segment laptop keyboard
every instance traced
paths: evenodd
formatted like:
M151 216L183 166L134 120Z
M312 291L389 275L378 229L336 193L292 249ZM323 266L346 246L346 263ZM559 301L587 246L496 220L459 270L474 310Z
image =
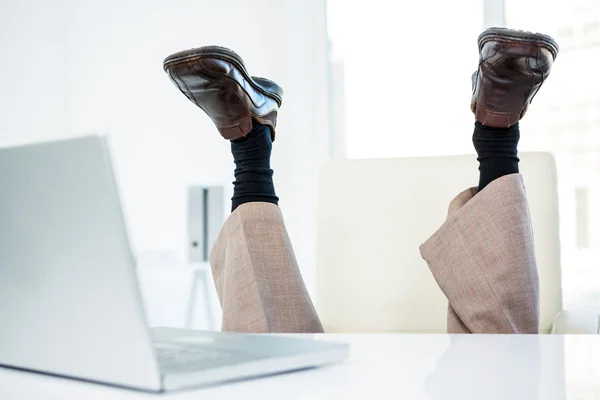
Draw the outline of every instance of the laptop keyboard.
M212 346L174 343L168 342L165 343L155 342L155 350L159 365L162 370L177 371L203 369L231 363L236 353Z

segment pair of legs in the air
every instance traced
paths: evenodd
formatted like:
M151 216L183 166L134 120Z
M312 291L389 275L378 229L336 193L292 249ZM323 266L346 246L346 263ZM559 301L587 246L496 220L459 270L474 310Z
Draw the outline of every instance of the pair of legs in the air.
M548 75L559 46L548 36L492 27L479 37L480 64L473 78L472 110L476 120L473 141L480 165L480 187L466 190L451 203L447 221L420 249L438 284L448 299L448 331L455 333L537 333L539 320L539 289L531 225L525 191L518 167L517 148L520 133L518 122ZM176 53L165 60L164 69L178 88L209 115L224 138L229 139L236 168L231 216L225 223L211 254L211 263L216 287L223 310L223 330L247 332L322 332L323 328L302 280L280 210L273 183L270 158L283 91L274 82L249 75L240 57L231 50L212 46Z

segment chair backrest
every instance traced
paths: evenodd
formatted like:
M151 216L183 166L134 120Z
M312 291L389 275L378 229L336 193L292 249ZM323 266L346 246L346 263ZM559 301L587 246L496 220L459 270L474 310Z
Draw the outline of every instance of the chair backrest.
M458 193L478 183L478 164L474 155L456 156L338 161L325 166L321 172L319 186L317 286L316 305L326 330L330 332L446 332L447 301L437 285L419 251L419 246L435 232L445 220L449 203ZM541 332L549 332L553 321L562 308L561 274L556 167L553 157L546 153L523 153L521 157L520 169L525 179L533 224L540 281L541 303Z

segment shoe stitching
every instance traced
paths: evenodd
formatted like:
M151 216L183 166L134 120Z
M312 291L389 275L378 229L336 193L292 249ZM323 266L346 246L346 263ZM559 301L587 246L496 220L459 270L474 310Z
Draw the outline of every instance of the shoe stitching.
M482 75L481 79L483 80L486 74L491 70L497 65L506 59L507 56L506 53L503 53L501 58L496 62L489 67L486 71L482 71ZM486 114L493 114L490 110L486 109ZM499 53L499 49L497 47L495 55L494 56ZM491 57L486 58L486 60L490 60L493 56L489 56ZM476 104L477 106L477 101ZM484 120L485 122L485 117Z
M204 110L198 103L197 101L192 94L192 93L189 88L186 84L185 82L178 73L175 73L178 79L182 83L185 88L183 91L179 84L175 79L172 80L176 81L176 83L180 91L191 101L197 106ZM170 69L171 76L173 79L173 71L174 70Z
M480 69L482 70L481 79L483 79L489 70L490 70L502 61L503 61L506 56L507 55L503 54L502 58L495 63L490 66L486 71L483 71L482 67L485 62L491 59L496 56L499 52L498 46L495 50L494 54L487 57L480 62L478 68L478 73ZM479 80L479 75L478 78Z
M500 63L506 60L507 55L504 53L500 59L489 67L486 71L482 71L482 75L481 78L483 79L490 70L491 70ZM493 55L495 55L500 51L498 51ZM489 58L485 60L487 60L491 58L490 56Z
M266 104L266 99L262 98L264 99L260 105L255 104L252 98L242 85L236 80L230 76L225 74L224 78L232 80L241 90L245 93L249 100L255 108L259 109L264 106L265 102ZM258 92L264 97L266 96L263 92ZM253 86L252 89L254 89Z
M252 104L258 109L262 108L266 104L266 100L259 106L254 105L250 97L238 81L227 75L223 75L223 79L228 79L234 82L246 95ZM231 89L226 90L234 95L241 101L244 106L246 110L246 116L252 120L252 113L245 104L244 100L236 91ZM277 109L269 109L269 111L261 115L257 114L256 115L257 118L261 118ZM238 123L237 124L227 125L223 125L219 128L232 128L240 125ZM205 76L198 73L193 67L192 70L197 76L204 78ZM273 99L273 101L277 101Z
M555 59L558 55L558 51L555 51L552 47L545 43L539 41L516 41L508 39L500 38L495 38L488 40L490 41L501 42L506 44L519 45L523 46L524 45L531 45L537 47L542 47L551 52L551 53Z
M536 38L526 38L514 36L506 35L501 36L492 36L485 40L484 39L484 44L490 41L508 41L512 43L522 43L520 44L528 43L537 44L535 43L544 44L553 48L555 43L552 38L552 41L544 39Z
M514 33L520 33L552 40L555 40L550 36L542 33L516 29L512 29L501 27L493 27L495 28L490 28L483 32L480 36L480 38L489 35L499 35L508 36L516 38L520 38L524 37Z
M166 61L167 64L171 63L175 63L189 61L189 57L194 57L197 59L203 56L209 57L211 52L230 58L234 59L241 64L245 69L245 64L240 56L232 50L217 46L210 46L210 48L200 49L193 51L189 52L185 52L172 61Z
M527 57L527 65L531 78L531 87L529 91L529 93L533 92L535 85L535 76L531 66L531 56ZM522 118L524 115L525 110L530 101L528 95L528 97L525 101L520 113L519 117ZM539 56L539 49L538 47L538 53L537 53ZM537 63L537 57L536 59L536 65Z
M231 62L231 58L235 60L239 63L245 68L245 65L241 57L236 53L229 49L219 48L214 46L209 49L208 48L202 49L197 49L186 52L186 51L181 52L181 54L173 59L168 59L173 56L166 57L168 58L164 61L165 66L177 65L183 63L193 61L205 57L209 57L211 52L220 56L226 57L226 61ZM223 49L227 51L218 50Z
M221 129L228 129L236 127L240 127L238 126L242 123L240 122L238 123L237 123L229 125L219 125L218 128ZM251 120L252 118L251 114L249 113L247 113L246 116L247 117Z
M221 80L218 81L221 82L225 79L228 79L234 82L236 86L240 88L242 92L246 93L246 95L251 103L255 108L259 109L264 106L266 102L265 98L260 105L256 105L248 93L240 83L229 75L223 74ZM227 60L221 60L228 63L233 68L241 71L243 79L246 79L243 72L239 69L237 65L233 64ZM198 76L204 78L206 76L201 73L197 72L195 68L192 68L193 72ZM238 95L236 91L229 89L226 90L233 92L242 102L245 106L244 100ZM259 91L262 96L269 96ZM250 83L251 88L255 90L255 88ZM245 71L247 76L249 72ZM215 78L209 77L213 80Z
M208 80L209 82L213 82L217 79L201 73L196 70L194 66L190 63L191 70L195 76ZM251 115L248 110L240 96L234 91L230 89L226 89L227 91L232 93L243 103L246 110L247 116L251 118ZM240 123L229 125L218 125L219 129L224 128L232 128L240 125ZM210 115L203 107L196 103L202 110L210 116ZM238 82L224 74L223 78L228 78L232 80L237 83ZM186 84L187 91L189 91L189 89ZM183 80L181 81L185 84Z
M188 63L188 65L193 73L195 75L203 79L212 84L214 83L214 79L211 77L207 75L201 74L196 71L193 64L192 63ZM201 104L196 101L194 101L195 104L208 115L211 119L212 121L212 118L209 113ZM190 94L192 97L192 92L185 82L185 80L180 78L184 84L186 88L186 89Z
M510 40L517 41L521 43L525 42L534 43L544 43L548 46L553 47L556 51L556 55L558 54L559 48L558 44L551 36L544 34L521 30L512 30L505 28L490 28L481 34L478 39L478 43L497 40ZM516 34L521 32L521 35Z
M482 70L481 78L479 73L483 64L488 60L494 57L498 54L499 49L497 48L496 47L494 54L489 56L484 59L480 61L477 70L477 74L476 78L475 83L472 90L472 96L475 96L477 90L479 86L479 78L483 79L485 76L485 74ZM477 105L477 100L475 100L471 107L473 112L476 113Z
M191 62L196 61L201 58L203 57L199 56L198 57L188 58L183 59L175 61L166 62L164 66L166 67L164 68L171 68L182 64L186 64Z
M185 53L177 58L182 58L175 61L165 61L165 68L175 66L184 63L190 63L198 60L202 58L211 58L209 51L226 58L213 57L234 65L233 66L240 69L246 80L246 76L247 76L251 86L265 96L273 97L279 104L282 101L277 93L268 90L263 88L253 80L246 68L245 64L240 56L232 50L224 48L219 48L227 51L221 51L214 48L210 49L207 49L203 51L198 51L190 53ZM274 84L279 87L276 83L265 78L261 78ZM241 68L234 64L240 64ZM257 88L254 88L253 81ZM234 59L235 63L231 61Z
M177 80L174 79L172 69L168 69L167 72L171 80L177 87L177 88L189 98L185 92L181 87L177 81Z
M540 84L531 98L532 99L528 102L531 104L533 100L541 88L544 83L544 75L545 75L544 71L541 71L541 69L539 65L539 60L540 56L539 51L539 47L537 56L535 60L536 62L536 66L541 72L541 78L542 80Z
M188 86L186 85L184 80L178 75L178 77L182 82L185 87L186 91L183 90L176 81L176 84L180 91L197 106L202 109L205 113L209 114L195 99L191 94L192 93ZM186 60L189 66L194 75L212 82L215 78L199 73L195 68L191 61L196 61L202 57L198 57L192 60ZM224 75L223 78L232 80L249 98L251 103L259 109L263 107L266 102L266 100L259 106L254 105L250 97L238 81L227 75ZM246 111L246 117L252 120L252 114L247 108L243 99L235 90L227 89L227 91L233 93L243 104ZM277 112L277 108L271 108L262 114L256 114L255 118L262 118L276 110ZM219 125L218 129L228 129L236 127L239 127L240 123L228 125ZM276 85L276 83L267 79L261 78L270 82ZM169 71L172 75L172 68L168 68ZM263 96L272 97L262 93ZM272 100L278 103L276 99L272 98ZM234 69L238 67L233 64ZM184 62L184 61L176 64L178 65ZM229 62L227 59L223 61ZM187 93L190 93L189 97Z

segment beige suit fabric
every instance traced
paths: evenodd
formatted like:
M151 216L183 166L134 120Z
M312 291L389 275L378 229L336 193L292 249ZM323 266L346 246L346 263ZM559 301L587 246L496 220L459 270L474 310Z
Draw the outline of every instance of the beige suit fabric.
M476 196L476 189L470 189L462 193L451 203L447 220L443 225L420 249L436 280L449 301L448 314L448 332L453 333L537 333L539 316L539 286L530 218L523 181L520 175L514 174L495 180ZM237 208L225 223L211 254L211 263L216 287L223 310L222 330L255 333L279 332L318 333L323 329L302 279L280 210L277 206L266 203L247 203Z
M280 209L275 205L268 203L248 203L240 206L234 211L224 225L213 249L210 258L215 284L223 312L222 331L257 333L279 332L288 333L322 333L323 329L300 273Z
M447 220L435 234L421 246L421 252L437 282L449 301L448 328L449 333L538 333L539 319L539 290L538 273L534 249L534 241L525 189L521 175L513 174L495 180L475 196L476 190L470 189L462 193L451 202Z

